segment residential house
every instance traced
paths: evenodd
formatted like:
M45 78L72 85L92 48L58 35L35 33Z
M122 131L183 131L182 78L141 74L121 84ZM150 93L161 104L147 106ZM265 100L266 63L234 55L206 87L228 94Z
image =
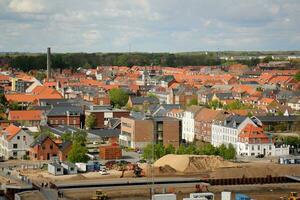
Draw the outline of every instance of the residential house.
M43 121L45 124L45 118L43 114L43 111L39 110L10 110L8 114L8 120L10 120L13 122L17 122L23 125L32 126L39 126Z
M276 148L272 140L272 136L268 136L268 135L264 133L263 129L252 124L247 124L241 131L239 135L238 136L237 149L236 147L237 153L237 155L244 156L256 156L262 154L266 156L284 156L289 155L289 146L282 146L278 148Z
M29 155L30 144L32 144L33 140L33 136L25 129L23 129L12 124L2 131L0 139L0 152L2 156L6 159L12 158L21 159L25 156Z
M61 166L63 167L64 174L77 174L77 166L74 164L70 162L61 162Z
M31 160L49 160L54 157L58 157L59 151L59 146L48 136L44 134L40 134L34 141L30 146L30 156Z
M197 99L197 93L196 95L197 89L195 88L189 87L181 85L177 88L174 88L170 89L170 91L169 95L170 95L168 104L178 104L185 105L189 104L191 100L196 99Z
M173 108L175 109L172 109L166 113L167 118L168 117L175 118L181 120L182 120L184 114L184 110L183 109L179 109Z
M60 144L59 145L59 149L58 156L60 161L64 161L68 159L68 154L70 151L72 147L72 142L68 141L66 141Z
M211 143L211 132L212 124L216 122L224 121L226 117L226 113L225 115L224 111L218 110L213 110L205 108L202 108L197 114L196 112L195 121L195 135L196 139Z
M299 111L300 109L300 97L294 97L292 98L287 101L287 105L293 109L294 110Z
M155 104L159 104L159 100L155 97L144 97L130 96L128 100L127 106L131 108L135 108L141 110L145 109L150 105Z
M195 138L195 118L197 114L202 108L203 107L195 106L194 105L189 107L185 110L185 111L183 115L182 122L182 139L187 142L193 142Z
M223 144L227 145L231 144L236 148L237 148L238 136L241 132L241 130L249 124L251 124L255 126L255 127L262 126L262 124L260 120L255 117L250 117L234 115L227 118L222 122L217 122L212 125L212 138L211 136L213 146L219 146Z

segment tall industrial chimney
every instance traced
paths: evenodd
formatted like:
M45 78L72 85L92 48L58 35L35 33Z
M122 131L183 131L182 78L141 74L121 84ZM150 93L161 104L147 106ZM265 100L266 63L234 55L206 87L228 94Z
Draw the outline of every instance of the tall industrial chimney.
M47 80L49 81L51 78L51 50L49 46L47 49Z

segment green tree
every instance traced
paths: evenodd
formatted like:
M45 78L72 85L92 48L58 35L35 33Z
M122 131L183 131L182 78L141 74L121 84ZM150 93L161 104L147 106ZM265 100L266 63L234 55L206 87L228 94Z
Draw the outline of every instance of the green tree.
M16 102L12 102L9 104L9 108L12 110L22 110L22 106L20 105Z
M176 152L176 154L180 154L178 155L182 154L186 154L186 147L185 146L181 144L177 149Z
M217 148L215 148L212 144L208 144L204 146L199 150L200 155L201 154L206 155L218 155L218 151Z
M210 101L208 104L208 108L215 109L224 107L223 106L223 104L217 100L212 100L214 101Z
M72 133L70 132L66 132L62 134L61 139L61 140L65 142L68 141L72 141Z
M121 107L125 106L128 101L129 96L127 92L126 91L122 89L114 88L109 91L109 96L113 106L116 107Z
M198 105L198 101L195 97L194 99L191 99L188 104L188 106L197 105Z
M295 80L299 82L300 80L300 70L299 72L295 74L295 77L294 75Z
M236 151L233 145L231 144L230 143L226 149L224 157L224 159L231 160L229 159L234 159L236 155Z
M266 56L265 59L264 57L262 61L265 63L269 63L270 61L274 61L273 60L272 56Z
M91 114L87 116L85 120L85 126L89 129L93 129L95 127L96 123L96 118L95 114Z
M6 107L8 106L8 102L4 94L0 94L0 105Z
M175 154L175 150L176 151L174 146L171 144L169 144L165 149L165 154Z
M77 131L73 133L72 134L72 142L74 143L78 143L84 146L85 146L85 144L87 140L87 133L84 131Z
M88 151L87 147L82 145L78 142L74 142L76 143L73 143L70 151L68 155L68 160L73 163L79 162L83 162L86 163L89 159L90 158L86 155L88 152Z

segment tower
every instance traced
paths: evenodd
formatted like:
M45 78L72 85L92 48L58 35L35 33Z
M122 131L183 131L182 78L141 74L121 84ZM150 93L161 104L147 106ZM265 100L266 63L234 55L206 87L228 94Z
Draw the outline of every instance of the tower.
M47 80L49 81L51 78L51 50L49 46L47 49Z

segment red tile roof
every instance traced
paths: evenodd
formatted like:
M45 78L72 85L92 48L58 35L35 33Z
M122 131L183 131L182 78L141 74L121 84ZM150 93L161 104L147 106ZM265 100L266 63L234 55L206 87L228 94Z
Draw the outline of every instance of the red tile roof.
M38 110L24 110L20 111L10 111L8 117L9 120L16 121L37 121L41 120L42 116L42 111Z
M9 141L20 132L21 128L18 127L12 124L11 125L7 127L4 131L8 134L7 137L7 141Z

